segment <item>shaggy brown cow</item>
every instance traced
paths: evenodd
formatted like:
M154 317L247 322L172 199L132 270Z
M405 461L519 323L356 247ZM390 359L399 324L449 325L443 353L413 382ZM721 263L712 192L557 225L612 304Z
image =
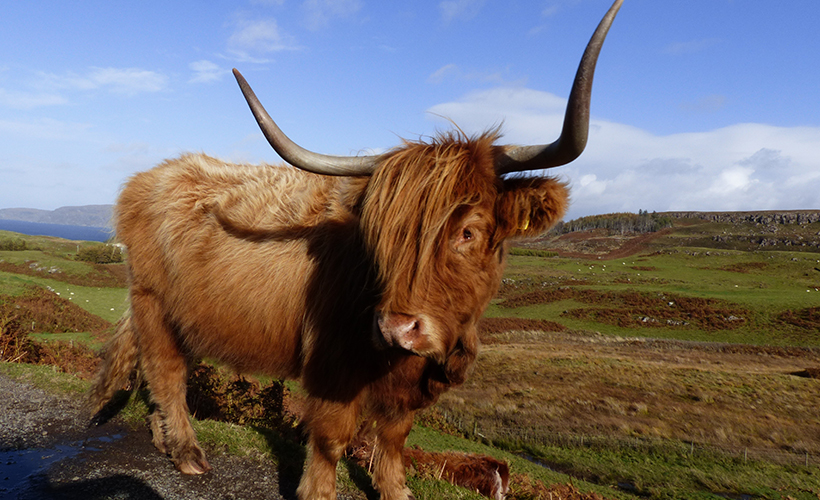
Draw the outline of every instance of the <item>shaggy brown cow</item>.
M550 145L517 147L495 145L496 131L472 139L453 132L428 142L411 142L380 156L347 158L321 155L301 149L281 133L237 71L235 75L267 139L284 160L297 167L233 165L202 155L186 155L134 176L122 191L117 204L117 235L129 250L130 314L120 323L90 397L98 412L138 366L156 408L150 419L154 443L183 473L201 474L210 468L192 430L184 398L188 363L197 356L217 359L241 372L258 372L300 380L309 397L305 420L310 434L308 462L297 492L301 499L335 498L335 469L364 411L378 424L373 480L383 499L409 499L401 453L416 411L433 403L448 387L462 383L479 347L475 325L500 283L508 238L536 235L563 217L567 202L566 186L551 178L502 175L561 165L576 159L586 145L592 76L601 45L620 4L617 0L598 27L585 52L571 92L563 131L559 139Z

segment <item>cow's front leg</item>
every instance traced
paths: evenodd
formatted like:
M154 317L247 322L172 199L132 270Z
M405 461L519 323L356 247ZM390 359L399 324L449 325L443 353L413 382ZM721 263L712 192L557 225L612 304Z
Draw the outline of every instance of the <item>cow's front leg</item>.
M377 437L374 452L374 462L373 479L374 487L381 493L381 500L410 500L415 498L412 493L406 485L406 475L402 453L408 435L412 427L414 412L409 412L401 416L377 417L376 429Z
M310 399L305 413L307 426L310 434L306 467L297 490L299 500L336 500L336 467L355 432L359 406L357 402L346 403L332 402L315 399Z
M140 365L145 379L148 383L151 399L156 405L155 413L150 417L150 424L153 435L153 443L161 452L170 454L171 458L177 469L184 473L193 475L206 473L211 469L204 452L198 443L189 418L188 408L186 404L186 383L188 367L188 361L185 354L181 351L174 333L165 321L159 300L148 292L133 286L131 293L132 321L138 332L138 343L140 351Z

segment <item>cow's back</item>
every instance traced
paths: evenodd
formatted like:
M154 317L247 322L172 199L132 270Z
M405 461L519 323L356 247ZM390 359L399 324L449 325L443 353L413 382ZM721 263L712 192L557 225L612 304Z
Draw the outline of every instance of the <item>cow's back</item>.
M218 358L242 371L261 371L285 377L299 376L306 304L306 287L314 272L315 263L310 254L310 235L330 220L342 220L350 214L337 204L338 181L285 167L233 165L202 155L186 155L134 176L123 189L117 205L117 235L128 248L132 289L147 291L157 297L171 326L192 355Z

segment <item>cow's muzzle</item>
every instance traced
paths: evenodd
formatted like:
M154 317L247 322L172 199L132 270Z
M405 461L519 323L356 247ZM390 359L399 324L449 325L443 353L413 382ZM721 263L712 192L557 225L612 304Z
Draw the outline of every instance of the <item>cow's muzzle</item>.
M384 344L391 347L397 347L421 354L429 348L429 343L424 331L424 322L418 317L413 315L398 313L379 312L376 316L376 324L379 335Z

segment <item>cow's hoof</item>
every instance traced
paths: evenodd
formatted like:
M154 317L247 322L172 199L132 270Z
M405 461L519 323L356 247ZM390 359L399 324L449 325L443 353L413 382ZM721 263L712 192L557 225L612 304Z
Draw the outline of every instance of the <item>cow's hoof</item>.
M178 452L172 459L177 469L184 474L193 475L198 475L206 473L212 469L208 462L203 451L197 446L193 446L187 450Z

